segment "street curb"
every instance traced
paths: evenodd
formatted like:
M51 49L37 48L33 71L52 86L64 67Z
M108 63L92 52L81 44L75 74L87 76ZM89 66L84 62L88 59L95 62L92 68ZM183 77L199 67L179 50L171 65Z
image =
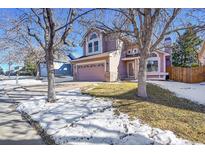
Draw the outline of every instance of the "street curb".
M36 128L34 129L38 131L37 132L41 137L44 143L48 145L57 145L53 139L52 140L52 136L48 135L44 129L42 128L38 122L33 120L31 117L31 116L24 112L21 113L22 118L26 120L33 128Z

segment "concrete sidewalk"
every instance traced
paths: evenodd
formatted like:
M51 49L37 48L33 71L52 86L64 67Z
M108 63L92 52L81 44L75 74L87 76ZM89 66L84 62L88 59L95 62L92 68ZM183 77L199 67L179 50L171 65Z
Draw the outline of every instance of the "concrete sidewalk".
M9 144L26 145L24 144L30 145L37 144L35 145L44 144L41 138L37 133L35 129L30 126L24 119L23 121L20 113L19 113L15 110L16 106L14 102L26 102L31 98L35 96L46 96L47 94L47 87L46 82L39 81L39 80L26 79L24 80L19 81L19 85L16 85L15 80L10 80L0 81L0 145L3 144ZM83 87L89 84L87 83L69 82L65 82L61 81L61 82L56 84L56 90L57 92L64 91L75 88Z
M16 112L15 109L15 105L16 104L12 103L12 100L6 97L0 97L0 145L37 145L44 144L44 143L41 138L37 133L35 129L30 126L25 120L22 120L20 113Z

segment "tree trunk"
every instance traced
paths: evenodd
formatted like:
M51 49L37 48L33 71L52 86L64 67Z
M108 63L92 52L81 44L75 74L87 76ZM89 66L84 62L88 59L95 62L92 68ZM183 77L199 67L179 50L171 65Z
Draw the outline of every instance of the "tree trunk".
M147 98L146 82L147 74L146 68L147 66L147 59L145 55L141 55L139 61L139 67L138 82L138 96L140 97Z
M47 71L48 87L48 102L53 103L51 102L55 102L56 98L55 87L55 81L54 66L54 57L53 52L52 50L48 50L47 53L46 58L47 56Z
M16 74L16 84L17 86L19 82L18 81L19 75L17 71Z
M36 70L36 80L39 80L40 79L40 75L39 68L40 67L38 62L37 64L36 67L37 65Z

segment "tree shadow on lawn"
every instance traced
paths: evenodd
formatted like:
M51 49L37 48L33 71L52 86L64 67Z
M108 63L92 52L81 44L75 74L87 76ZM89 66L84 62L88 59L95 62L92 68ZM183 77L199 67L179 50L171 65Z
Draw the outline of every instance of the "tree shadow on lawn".
M120 114L120 112L128 114L131 119L136 118L140 119L144 122L149 124L150 126L160 128L164 130L170 130L180 137L188 139L194 141L204 143L205 135L205 106L191 101L186 99L177 97L175 94L167 90L161 88L155 85L149 84L147 90L149 96L146 100L136 96L137 88L132 86L129 91L129 89L120 88L116 89L111 87L110 89L105 86L101 86L82 92L88 94L99 97L105 97L113 99L113 106L115 109L115 114Z
M138 88L127 91L124 93L113 95L102 94L96 95L95 93L93 94L85 91L84 93L87 94L89 94L93 96L104 97L113 98L117 100L121 100L119 101L124 103L117 103L117 106L120 107L131 105L138 103L151 103L165 106L179 109L192 111L194 112L205 113L205 106L184 98L180 98L175 95L174 93L169 91L170 90L163 89L155 85L149 84L148 83L147 88L148 98L146 99L141 98L137 96L137 89ZM130 101L125 101L128 100Z

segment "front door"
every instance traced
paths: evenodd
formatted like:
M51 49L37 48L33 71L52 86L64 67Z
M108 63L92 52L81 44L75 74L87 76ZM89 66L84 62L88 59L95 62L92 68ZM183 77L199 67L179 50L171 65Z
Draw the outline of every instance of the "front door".
M128 62L127 67L128 78L129 77L134 77L134 62Z

